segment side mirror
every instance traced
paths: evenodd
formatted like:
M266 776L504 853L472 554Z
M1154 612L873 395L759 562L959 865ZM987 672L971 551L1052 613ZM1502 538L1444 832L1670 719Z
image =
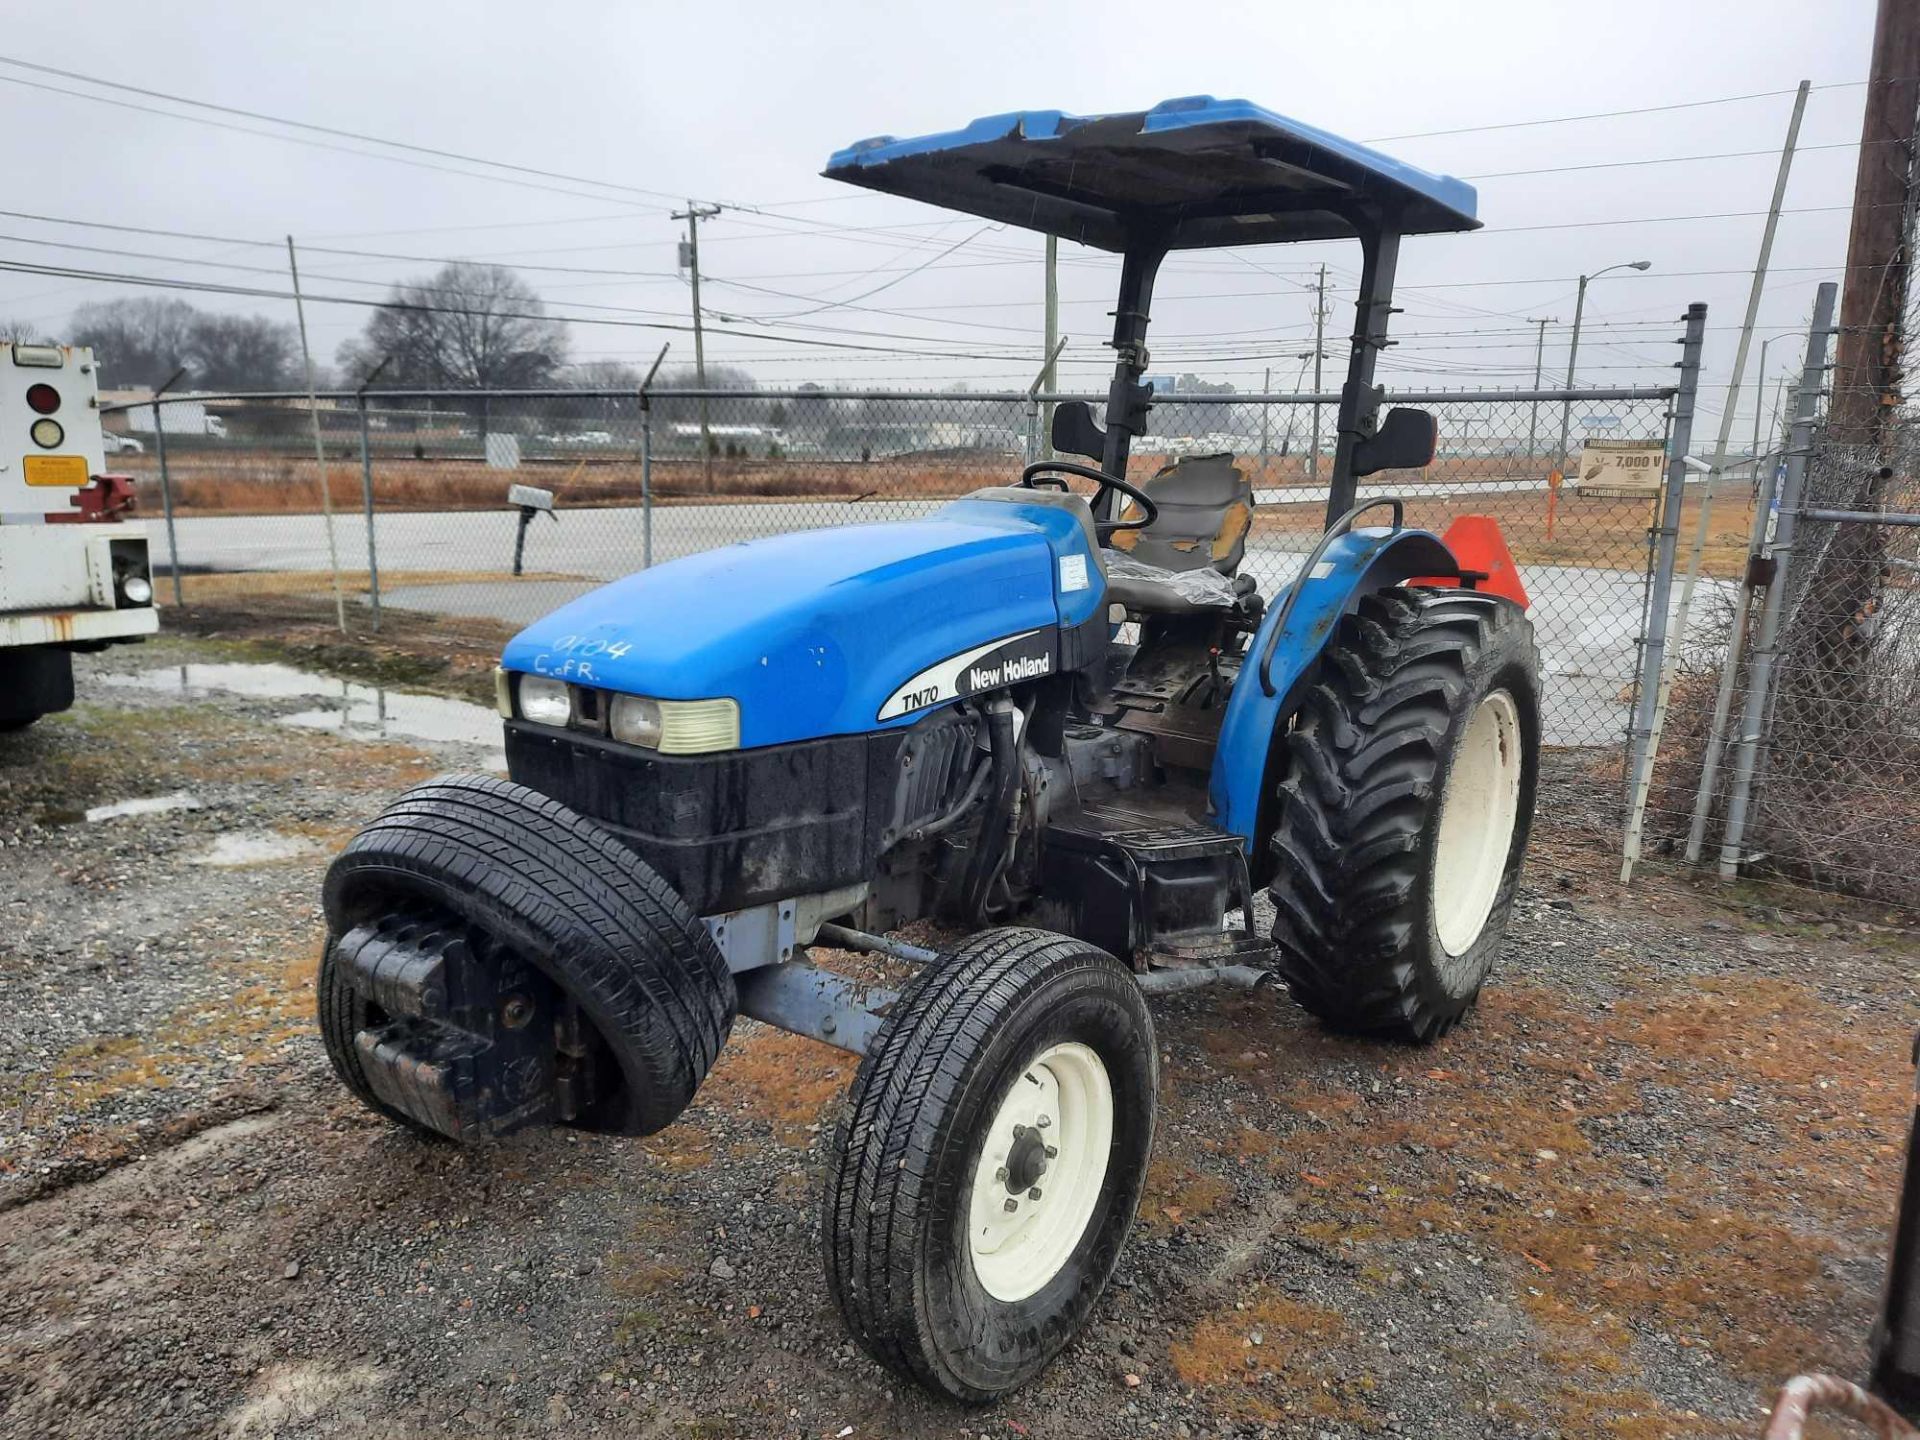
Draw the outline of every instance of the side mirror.
M1060 402L1053 411L1050 438L1052 447L1055 451L1084 456L1099 462L1104 455L1105 433L1094 420L1090 405L1084 401Z
M1357 442L1353 454L1353 475L1360 477L1391 469L1419 469L1431 464L1437 448L1437 423L1430 412L1409 408L1396 408L1388 412L1373 435Z

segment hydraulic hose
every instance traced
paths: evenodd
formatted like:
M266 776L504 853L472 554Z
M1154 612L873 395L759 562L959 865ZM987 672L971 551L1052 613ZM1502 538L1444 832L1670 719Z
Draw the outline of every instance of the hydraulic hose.
M989 925L988 903L992 888L1008 864L1015 802L1020 776L1015 709L1010 705L1002 703L990 706L987 714L991 759L988 804L976 850L968 869L965 891L965 911L978 925Z

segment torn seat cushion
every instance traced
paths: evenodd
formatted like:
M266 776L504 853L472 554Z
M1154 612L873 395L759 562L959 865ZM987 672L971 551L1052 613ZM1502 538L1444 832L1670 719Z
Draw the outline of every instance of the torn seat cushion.
M1159 508L1154 523L1142 529L1116 531L1110 544L1145 563L1168 571L1183 572L1209 567L1224 575L1233 575L1243 558L1252 518L1252 489L1249 477L1235 466L1232 454L1185 457L1159 470L1142 488ZM1138 508L1127 501L1116 518L1125 519Z

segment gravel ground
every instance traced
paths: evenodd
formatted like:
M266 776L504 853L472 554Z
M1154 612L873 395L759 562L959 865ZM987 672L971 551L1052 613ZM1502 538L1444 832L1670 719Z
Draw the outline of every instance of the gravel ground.
M429 1433L819 1436L1685 1436L1753 1433L1774 1385L1809 1365L1858 1374L1875 1304L1910 1095L1907 1049L1919 1011L1913 935L1804 897L1711 894L1656 876L1621 898L1604 849L1550 812L1500 972L1475 1020L1423 1051L1334 1039L1274 994L1200 994L1157 1005L1164 1083L1160 1145L1134 1240L1096 1323L1036 1385L998 1408L959 1410L901 1386L849 1346L818 1275L816 1213L824 1143L853 1067L846 1055L746 1023L684 1121L644 1143L544 1131L474 1151L412 1139L361 1111L332 1080L310 1021L324 858L397 789L440 770L486 764L490 744L352 738L281 723L315 701L107 684L135 669L233 659L220 643L173 639L85 664L82 707L0 744L0 1429L10 1435L422 1436ZM88 822L89 807L183 795L173 808Z

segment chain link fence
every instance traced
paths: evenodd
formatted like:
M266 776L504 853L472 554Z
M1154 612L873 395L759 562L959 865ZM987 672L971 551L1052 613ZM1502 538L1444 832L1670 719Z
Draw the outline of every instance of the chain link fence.
M1747 849L1753 861L1825 887L1891 900L1920 910L1920 527L1822 518L1833 513L1915 516L1920 510L1920 421L1910 417L1890 428L1887 444L1849 444L1823 434L1813 447L1779 640L1776 673Z
M1009 484L1041 450L1048 411L1062 396L801 389L783 392L598 392L380 393L181 398L160 404L161 437L150 404L109 413L107 427L143 447L114 458L140 481L144 514L156 520L170 502L184 599L331 609L337 566L350 630L387 622L518 627L607 580L696 551L774 533L921 516L980 486ZM1577 472L1583 437L1664 447L1673 392L1648 390L1412 393L1390 397L1434 412L1442 438L1428 469L1369 476L1359 497L1403 496L1409 524L1442 532L1461 513L1494 515L1524 569L1545 672L1546 780L1558 818L1602 832L1617 826L1624 789L1621 764L1646 618L1655 494L1593 482ZM1182 456L1232 451L1253 480L1257 515L1244 566L1268 597L1290 583L1323 527L1337 397L1163 394L1130 463L1136 481ZM332 516L325 515L314 442L317 420ZM1575 438L1564 484L1558 443L1563 423Z

